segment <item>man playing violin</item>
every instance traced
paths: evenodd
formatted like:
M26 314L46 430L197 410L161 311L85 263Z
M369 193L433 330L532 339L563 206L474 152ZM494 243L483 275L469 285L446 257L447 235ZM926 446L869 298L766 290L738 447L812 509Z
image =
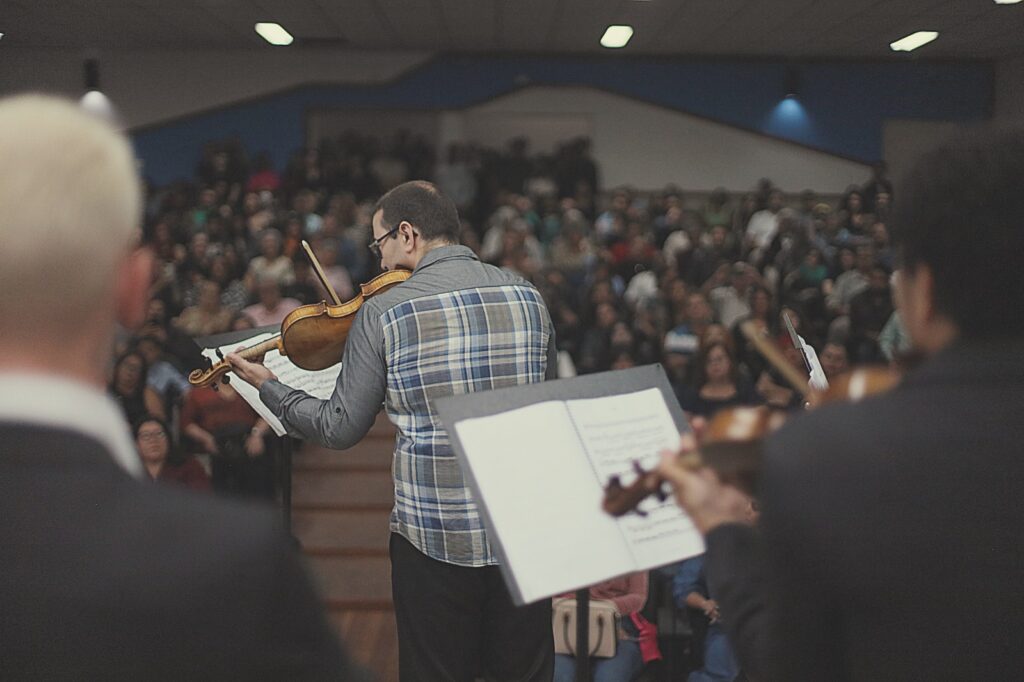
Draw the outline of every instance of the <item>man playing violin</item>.
M381 197L373 212L371 249L385 270L404 269L413 271L408 281L366 300L354 319L342 357L342 369L332 396L324 401L282 384L264 367L231 354L227 357L238 375L259 389L262 401L276 413L291 434L337 449L350 448L368 432L382 404L397 430L394 459L395 504L391 518L390 550L402 680L471 680L479 675L502 680L550 680L553 663L549 602L517 608L511 602L478 511L432 403L439 397L542 381L556 372L554 334L548 311L536 289L518 276L480 262L471 250L459 244L461 225L454 204L430 183L417 181L400 185Z
M757 530L743 523L745 497L707 469L689 470L669 456L660 470L674 485L678 499L706 535L708 564L728 630L746 673L754 680L907 680L1016 679L1024 660L1019 633L1024 631L1024 546L1020 538L1024 516L1016 484L1024 480L1020 445L1024 437L1024 290L1019 281L1019 255L1024 252L1024 195L1019 186L1024 173L1024 135L1006 132L968 135L924 156L901 186L895 225L903 262L897 303L914 348L927 359L891 391L853 404L831 405L795 419L767 439L758 493L762 512Z

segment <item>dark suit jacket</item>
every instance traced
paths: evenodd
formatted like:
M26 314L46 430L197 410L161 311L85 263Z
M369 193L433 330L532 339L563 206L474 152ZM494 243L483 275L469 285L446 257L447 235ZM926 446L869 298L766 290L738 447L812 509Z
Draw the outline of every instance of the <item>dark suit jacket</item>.
M708 536L708 573L718 595L725 624L751 677L763 680L1019 680L1024 663L1024 507L1019 501L1024 475L1024 340L995 343L958 343L906 377L896 390L857 404L826 407L793 420L767 442L761 492L761 534L741 526L721 526Z
M257 679L304 680L352 679L355 674L327 623L318 599L273 513L132 479L98 443L76 433L0 423L0 680L200 680Z

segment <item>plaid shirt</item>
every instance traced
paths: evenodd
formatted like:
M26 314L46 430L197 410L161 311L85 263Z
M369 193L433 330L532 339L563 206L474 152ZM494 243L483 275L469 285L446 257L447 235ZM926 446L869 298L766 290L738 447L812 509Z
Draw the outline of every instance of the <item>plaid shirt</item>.
M479 262L469 249L457 245L434 249L425 256L408 281L367 301L354 321L334 396L324 402L274 381L264 383L261 396L291 432L340 449L358 442L370 427L382 401L398 430L393 465L396 498L390 527L433 559L466 566L482 566L496 563L479 514L450 445L449 438L431 405L436 398L540 381L554 374L554 334L548 312L537 290L517 276Z

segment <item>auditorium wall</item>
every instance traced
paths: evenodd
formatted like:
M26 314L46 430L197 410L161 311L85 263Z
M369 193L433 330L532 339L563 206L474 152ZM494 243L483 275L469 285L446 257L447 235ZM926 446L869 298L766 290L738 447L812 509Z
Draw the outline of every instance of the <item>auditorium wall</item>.
M674 127L695 125L692 120L719 122L733 131L750 131L860 163L882 157L885 121L889 119L970 122L991 119L994 99L992 65L984 62L942 63L917 61L867 62L816 62L799 64L799 98L791 102L782 100L788 64L764 60L692 60L614 56L542 56L430 55L415 53L267 49L242 52L100 52L101 85L122 112L150 178L159 183L191 174L204 140L236 136L252 150L267 149L277 164L283 164L291 151L305 143L310 111L330 109L420 111L439 116L443 133L444 112L465 112L481 106L500 107L502 98L531 87L589 88L591 109L575 111L595 123L613 119L607 110L636 112ZM80 94L83 52L7 50L0 54L0 93L34 87ZM614 132L594 132L595 150L609 150L608 162L635 170L650 163L649 143L638 138L627 114ZM625 99L612 104L598 92ZM609 165L609 180L621 176Z

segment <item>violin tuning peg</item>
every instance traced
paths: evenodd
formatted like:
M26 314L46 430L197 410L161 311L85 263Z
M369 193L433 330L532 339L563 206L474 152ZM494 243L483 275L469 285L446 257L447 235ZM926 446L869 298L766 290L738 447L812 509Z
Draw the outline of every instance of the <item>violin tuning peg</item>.
M633 460L633 466L634 472L639 475L643 475L647 473L643 468L638 460Z
M215 351L218 358L222 361L224 360L224 356L222 352L218 347Z
M221 382L224 384L229 384L230 382L230 377L226 374L221 378Z

